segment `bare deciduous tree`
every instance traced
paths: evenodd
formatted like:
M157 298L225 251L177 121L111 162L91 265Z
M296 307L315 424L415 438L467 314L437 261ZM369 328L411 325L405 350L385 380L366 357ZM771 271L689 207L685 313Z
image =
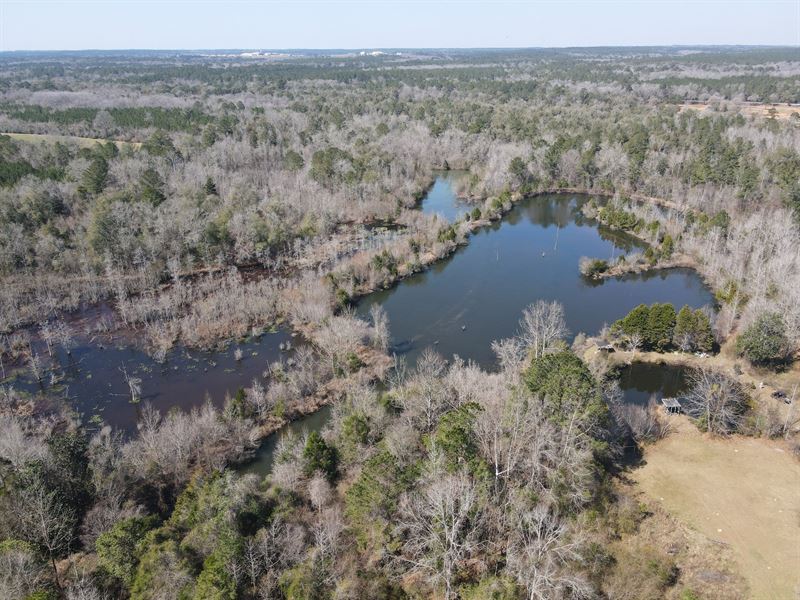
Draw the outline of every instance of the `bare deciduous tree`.
M17 534L19 538L41 547L50 563L55 584L60 591L62 587L56 564L56 558L68 549L73 540L73 530L75 523L75 514L57 496L56 492L49 492L40 485L35 485L18 491L13 498L17 521Z
M739 384L722 373L706 368L694 370L689 378L691 385L690 390L686 397L686 412L691 416L699 420L702 426L712 433L724 435L734 432L739 428L744 414L747 408L747 397Z
M429 349L425 349L418 360L416 369L407 382L399 397L400 402L404 409L403 414L405 419L426 432L431 431L438 417L447 409L449 402L449 393L443 381L447 366L443 358L438 354Z
M633 352L634 356L643 343L643 337L639 332L634 332L627 336L627 345L631 352Z
M389 348L390 336L389 321L385 311L381 305L377 304L373 304L370 308L370 318L373 330L372 335L372 343L378 349L384 352Z
M332 495L332 491L330 485L324 475L317 473L309 481L307 486L309 499L315 508L320 511L330 502Z
M40 558L37 557L32 549L9 544L0 554L0 597L12 600L21 600L30 596L43 583L47 576Z
M553 598L571 598L576 600L594 597L592 586L577 573L574 565L580 562L582 558L581 551L582 541L564 522L543 508L538 507L530 511L523 512L514 519L516 525L508 551L508 569L524 587L529 600L549 600Z
M123 379L127 386L129 391L130 399L130 403L138 403L142 388L142 379L134 376L128 373L127 369L123 365L120 369L123 375Z
M430 462L428 474L416 491L405 494L401 501L401 524L399 528L405 540L399 561L412 571L424 574L434 585L439 584L444 586L444 598L449 599L455 597L454 580L458 565L477 549L481 513L477 508L478 495L474 482L466 474L446 474L438 457L434 456Z
M520 321L518 336L526 347L530 348L534 357L541 356L554 346L556 342L563 339L568 333L564 316L564 310L562 305L556 301L548 302L540 300L526 308L523 312L523 317Z

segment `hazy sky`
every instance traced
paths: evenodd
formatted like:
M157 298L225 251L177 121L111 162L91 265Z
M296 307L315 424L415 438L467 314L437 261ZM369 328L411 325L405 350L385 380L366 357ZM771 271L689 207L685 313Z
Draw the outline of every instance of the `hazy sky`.
M233 48L360 48L401 47L524 47L616 45L729 44L800 45L800 0L720 0L538 1L534 0L500 1L284 1L95 0L91 1L0 0L0 50L157 48L164 49Z

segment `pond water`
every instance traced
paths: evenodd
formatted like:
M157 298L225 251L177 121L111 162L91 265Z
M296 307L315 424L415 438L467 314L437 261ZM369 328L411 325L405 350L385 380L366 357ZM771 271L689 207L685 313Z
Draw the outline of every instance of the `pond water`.
M578 333L595 334L606 324L611 324L640 303L669 302L679 308L685 304L695 308L713 304L713 296L696 273L687 269L660 270L599 281L589 280L578 273L579 259L584 256L612 259L624 253L644 249L646 245L631 236L611 231L584 217L579 209L588 197L572 195L549 195L530 198L519 203L502 220L475 232L466 246L460 248L450 257L386 290L377 292L363 299L358 306L358 313L366 317L372 304L381 304L389 317L393 352L406 357L410 367L427 346L448 358L455 354L489 369L495 365L490 342L515 335L523 308L539 299L559 301L564 306L567 324L573 336ZM450 187L450 179L437 182ZM433 187L441 196L444 188ZM423 210L435 210L424 203ZM451 201L456 202L451 190Z
M57 372L62 376L60 381L51 384L48 374L40 384L26 371L12 383L16 388L30 392L40 389L65 395L76 412L86 423L100 418L106 423L129 434L135 431L139 413L144 403L148 402L164 414L174 407L184 410L200 405L208 396L217 406L222 406L226 394L234 395L239 387L249 386L254 379L260 379L267 366L288 353L280 351L280 345L289 342L293 345L300 342L283 329L243 341L230 343L223 351L201 351L178 347L169 352L164 363L158 363L140 349L130 345L104 346L81 339L70 355L62 351L55 353L53 357ZM129 390L123 372L142 381L138 403L132 403ZM242 359L237 361L235 355L237 349L242 350Z
M623 367L619 371L619 384L623 394L624 403L646 406L652 397L658 403L663 397L680 399L688 390L690 386L689 379L690 369L683 366L637 362Z
M405 356L410 366L427 346L448 357L454 354L475 361L485 368L494 368L495 360L490 347L492 341L515 335L522 310L537 299L558 300L564 305L568 325L573 334L580 332L594 334L641 303L670 302L679 307L685 304L695 307L714 304L712 294L694 271L681 269L655 271L597 282L582 277L577 269L580 256L610 258L647 247L635 238L609 230L583 217L579 207L589 198L572 195L551 195L524 200L502 220L476 232L453 256L432 266L429 270L402 281L390 289L371 294L358 304L358 313L366 317L372 304L381 304L389 316L394 352ZM622 386L626 401L646 403L651 394L676 395L676 390L685 384L685 373L674 373L660 366L635 364L623 372ZM450 172L438 179L422 204L422 211L441 214L451 219L466 211L454 194L451 186L460 173ZM241 470L264 475L271 470L274 449L282 432L277 432L265 440L254 461ZM294 431L322 429L331 415L328 408L288 425Z

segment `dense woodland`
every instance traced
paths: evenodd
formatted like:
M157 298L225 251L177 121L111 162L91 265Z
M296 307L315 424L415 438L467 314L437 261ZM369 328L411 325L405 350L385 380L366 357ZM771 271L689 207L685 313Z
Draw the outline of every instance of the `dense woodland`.
M499 368L493 373L427 351L415 366L390 359L386 315L376 309L366 323L349 310L353 300L447 256L486 220L499 218L518 198L554 189L597 193L586 216L649 241L648 251L613 264L588 256L579 267L589 277L683 263L699 270L720 303L714 312L662 305L640 306L602 335L634 350L711 352L730 342L755 366L774 369L790 365L800 345L800 116L748 114L747 103L800 103L800 62L795 49L646 49L412 52L378 57L309 54L285 59L253 59L195 54L0 54L0 133L0 146L0 376L19 368L47 378L52 346L69 350L90 334L122 331L160 361L172 346L209 347L284 322L308 339L289 364L269 364L267 383L249 382L222 406L201 403L190 413L142 410L136 436L77 421L61 398L32 396L0 384L0 596L11 599L446 598L694 598L667 554L614 555L610 543L635 531L644 511L614 484L625 467L625 449L664 435L654 411L621 406L613 378L567 346L562 307L539 302L521 315L519 337L494 343ZM697 372L689 409L699 426L715 434L783 435L774 418L767 423L736 381L715 372ZM334 400L332 422L321 432L283 437L270 477L241 476L228 468L251 454L262 433L319 399ZM469 218L450 225L415 208L441 168L468 169L460 194L475 204ZM71 324L70 314L101 304L112 309L86 331Z

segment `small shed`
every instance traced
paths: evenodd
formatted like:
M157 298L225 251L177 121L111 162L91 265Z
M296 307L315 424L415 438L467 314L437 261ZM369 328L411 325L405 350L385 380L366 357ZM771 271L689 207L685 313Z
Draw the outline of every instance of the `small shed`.
M679 414L683 411L680 403L677 399L673 398L662 398L661 401L667 413L674 414Z

